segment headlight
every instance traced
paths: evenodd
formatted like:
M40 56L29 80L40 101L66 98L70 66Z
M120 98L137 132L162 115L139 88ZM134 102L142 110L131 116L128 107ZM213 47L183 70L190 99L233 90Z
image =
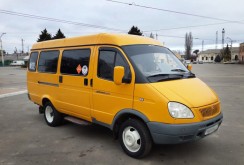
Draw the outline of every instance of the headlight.
M171 116L175 118L193 118L194 116L191 110L186 106L182 104L175 102L169 102L168 105L168 109Z

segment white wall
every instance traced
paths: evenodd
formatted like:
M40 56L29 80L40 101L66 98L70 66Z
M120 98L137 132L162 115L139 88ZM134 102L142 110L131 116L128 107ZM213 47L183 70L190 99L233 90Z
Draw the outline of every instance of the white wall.
M199 61L208 62L214 62L216 55L214 54L203 54L199 55L198 59Z

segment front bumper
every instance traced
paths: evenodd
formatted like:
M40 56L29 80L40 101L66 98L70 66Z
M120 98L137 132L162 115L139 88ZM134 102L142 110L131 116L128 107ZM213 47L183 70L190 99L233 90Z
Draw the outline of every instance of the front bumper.
M159 144L172 144L183 143L192 141L200 139L206 136L205 133L206 130L217 125L219 126L221 123L223 119L223 115L221 112L219 115L211 119L201 122L189 124L167 124L156 122L148 122L147 125L151 133L154 143Z

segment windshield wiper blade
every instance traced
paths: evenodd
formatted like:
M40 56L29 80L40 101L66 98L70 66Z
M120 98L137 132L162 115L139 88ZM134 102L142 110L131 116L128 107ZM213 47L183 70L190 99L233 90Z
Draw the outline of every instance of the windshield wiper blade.
M187 72L185 70L178 68L174 68L176 69L172 69L171 71L182 72Z
M184 77L189 78L195 78L196 77L194 73L190 72L189 73L184 75Z
M147 78L157 77L162 76L168 76L170 74L155 74L153 75L147 76Z
M183 75L181 74L156 74L154 75L153 75L146 77L150 80L148 81L152 80L152 82L158 82L167 80L182 79L183 77Z

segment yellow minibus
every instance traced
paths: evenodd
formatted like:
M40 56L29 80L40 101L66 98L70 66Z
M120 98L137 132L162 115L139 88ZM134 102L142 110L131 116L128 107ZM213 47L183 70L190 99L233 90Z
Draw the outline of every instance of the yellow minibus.
M113 131L115 138L119 139L122 148L130 157L139 158L146 156L150 151L153 143L158 144L174 144L194 141L205 137L217 131L223 119L223 115L220 108L220 101L215 92L191 72L191 66L184 66L172 52L158 41L153 39L141 36L122 34L98 34L93 35L53 40L35 43L32 47L27 72L27 78L28 96L30 100L39 106L39 112L44 113L44 117L47 124L52 127L61 125L64 119L82 125L97 124L107 127Z

